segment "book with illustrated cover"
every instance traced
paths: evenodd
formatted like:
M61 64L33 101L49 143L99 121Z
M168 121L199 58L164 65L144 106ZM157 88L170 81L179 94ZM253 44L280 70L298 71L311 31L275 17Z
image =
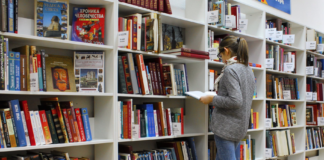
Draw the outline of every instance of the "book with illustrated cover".
M98 92L103 93L104 91L104 52L75 52L74 55L74 67L75 83L77 92Z
M185 33L185 29L180 27L170 25L166 24L162 24L162 35L163 41L162 39L163 45L163 50L169 50L182 48L184 44Z
M35 35L39 37L48 37L60 39L64 40L69 39L68 33L69 33L68 25L69 19L69 9L68 11L69 0L56 0L55 2L44 0L35 0L35 15L34 13L35 19L34 17L35 21L34 23L35 27Z
M54 92L76 92L75 79L75 77L73 71L73 60L71 57L59 56L49 55L49 56L45 58L46 64L45 63L46 73L46 78L47 82L46 87L47 87L47 91Z
M76 7L74 8L73 9L73 16L72 29L71 40L74 41L105 45L104 44L105 26L105 8L91 7Z

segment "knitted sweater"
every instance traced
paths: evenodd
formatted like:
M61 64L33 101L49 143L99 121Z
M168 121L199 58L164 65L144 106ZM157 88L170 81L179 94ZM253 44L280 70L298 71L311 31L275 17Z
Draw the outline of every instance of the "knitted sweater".
M227 66L224 71L224 75L221 79L219 83L218 95L213 98L212 105L216 107L213 112L210 127L211 131L218 136L224 139L232 141L239 141L245 137L249 124L249 122L255 82L255 78L251 68L242 64L237 63L232 65Z

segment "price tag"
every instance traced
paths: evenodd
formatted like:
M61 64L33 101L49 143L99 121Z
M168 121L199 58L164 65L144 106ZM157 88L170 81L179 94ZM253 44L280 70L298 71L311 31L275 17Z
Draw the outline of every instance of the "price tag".
M271 158L272 156L272 149L270 148L266 148L265 151L265 158Z
M174 136L181 135L181 123L172 123L172 128L173 126L172 130L173 129Z
M132 124L132 139L138 139L140 137L139 130L139 125L137 124Z
M283 38L283 32L281 31L276 31L275 37L271 40L282 40Z
M324 117L318 117L317 122L318 122L318 126L324 126Z
M318 69L319 68L315 67L314 72L314 76L316 76L317 78L318 74Z
M312 98L313 96L312 100L314 101L317 101L317 92L313 92L312 94L313 95Z
M284 70L285 72L290 71L294 71L294 63L284 63Z
M267 58L265 64L266 68L269 69L273 69L273 65L274 59L272 58Z
M283 43L293 44L295 40L295 35L293 34L289 35L283 35L283 39L282 37L283 40Z
M268 28L270 29L266 29L266 38L272 39L275 38L276 32L276 28Z
M239 22L239 29L242 30L247 30L248 23L248 19L240 19Z
M225 20L225 27L228 28L232 28L233 24L232 19L232 15L226 15Z
M308 101L312 101L313 97L312 99L313 96L313 93L311 92L306 92L306 100Z
M218 56L218 48L210 48L208 49L209 55L209 56L211 60L218 59L217 54Z
M312 66L306 66L306 74L309 75L313 75L314 73L314 67Z
M265 121L265 128L267 129L271 128L272 124L272 119L270 118L266 118Z
M318 44L317 47L317 52L324 52L324 44Z
M291 100L291 91L289 90L284 90L283 92L283 96L285 100Z
M217 23L218 21L219 11L217 10L213 10L215 11L209 11L208 14L208 23Z
M316 41L307 41L306 44L306 49L309 50L315 50L316 48Z
M38 73L30 73L30 91L33 92L38 92L39 90L39 86L38 83L39 85L38 80Z
M128 44L129 32L128 31L124 31L122 32L118 32L118 46L123 47L123 46L127 46Z

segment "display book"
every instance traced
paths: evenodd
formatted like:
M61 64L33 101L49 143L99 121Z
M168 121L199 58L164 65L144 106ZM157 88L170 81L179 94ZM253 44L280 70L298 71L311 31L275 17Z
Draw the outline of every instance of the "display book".
M270 19L269 21L269 19L265 21L266 27L266 29L275 28L277 32L278 31L282 31L283 33L283 35L288 35L292 33L291 30L291 23L289 22L283 22L282 19L278 18L276 19ZM283 41L281 40L272 40L271 38L267 38L267 40L274 41L279 43L283 43ZM284 44L287 45L292 45L290 44Z
M318 44L323 44L323 39L322 39L323 37L319 35L320 34L313 29L309 29L309 27L306 31L306 42L311 42L311 41L315 42L314 41L316 42L315 49L311 49L311 51L316 52L322 54L323 54L323 51L317 51Z
M133 147L129 145L123 145L119 144L118 147L119 156L118 154L119 159L134 160L148 159L155 160L173 160L177 159L179 160L183 159L198 160L197 152L196 149L195 140L192 136L187 138L178 138L174 140L170 141L164 141L156 142L156 149L150 149L142 151L133 151Z
M42 152L28 151L24 154L16 154L0 157L1 160L22 160L60 160L90 160L89 158L85 157L79 157L81 158L75 157L70 157L68 152L53 150L49 152Z
M289 127L297 126L298 125L297 120L297 113L296 106L293 104L282 104L274 103L276 104L271 104L270 101L266 101L266 117L264 118L268 118L272 119L272 123L271 126L272 128Z
M315 78L307 77L306 80L306 92L311 92L313 96L312 99L306 99L309 101L324 101L323 92L323 87L324 87L323 83L319 80L313 79Z
M272 99L276 99L295 100L299 100L300 98L300 96L298 86L298 78L293 78L277 76L270 74L266 74L266 98Z
M324 63L324 59L320 59L314 55L310 54L307 54L306 63L306 67L311 69L312 70L305 73L310 76L321 77L323 76L323 73L322 73L324 69L323 67ZM308 68L307 70L309 70Z
M293 73L297 73L296 68L297 57L296 56L296 51L284 51L284 48L280 47L280 45L272 45L266 44L266 59L273 59L273 65L266 65L266 69L270 69L283 72ZM289 68L284 65L287 63L292 63L292 68Z
M17 34L18 32L18 0L3 0L1 1L0 14L1 12L0 21L0 31L4 32L15 33Z
M20 101L16 100L5 101L1 101L0 108L1 123L0 124L0 144L1 148L6 148L30 146L35 146L52 144L91 141L92 137L91 133L88 113L87 108L73 108L73 102L68 101L64 102L59 102L57 97L53 98L42 98L41 103L38 107L39 110L29 110L27 100Z
M177 96L184 95L184 92L189 91L189 86L188 82L186 64L162 64L162 58L144 59L142 54L136 54L128 53L126 54L120 54L118 57L118 93L132 94L153 95L170 95Z
M318 122L318 118L320 117L324 117L324 104L306 104L306 125L309 126L315 126L319 125Z
M150 137L173 136L177 134L184 134L184 108L166 108L163 104L163 102L145 102L142 104L133 104L133 99L126 99L122 101L118 101L118 108L120 115L119 127L120 139L134 139ZM134 125L138 125L138 130L135 130ZM174 127L172 126L176 123L180 126ZM177 128L177 132L173 130ZM138 134L131 134L135 132Z
M170 0L119 0L119 2L123 2L134 5L148 9L156 11L163 12L168 14L172 14L172 10L170 2Z
M296 148L295 133L290 130L273 130L271 131L267 130L266 133L266 148L272 149L272 157L279 157L291 155L295 153L296 153Z

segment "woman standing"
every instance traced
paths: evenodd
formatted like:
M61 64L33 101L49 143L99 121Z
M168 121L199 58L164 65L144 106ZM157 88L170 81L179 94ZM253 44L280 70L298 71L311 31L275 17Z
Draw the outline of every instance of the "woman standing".
M210 128L214 134L217 151L216 160L240 160L240 150L239 143L246 135L249 124L250 113L253 96L255 79L252 70L248 65L248 46L246 40L243 38L231 36L226 36L220 44L219 49L219 58L222 58L225 64L220 75L215 82L215 88L218 95L216 96L207 96L201 97L200 101L205 104L210 104L216 107L215 108L212 114L212 118Z

